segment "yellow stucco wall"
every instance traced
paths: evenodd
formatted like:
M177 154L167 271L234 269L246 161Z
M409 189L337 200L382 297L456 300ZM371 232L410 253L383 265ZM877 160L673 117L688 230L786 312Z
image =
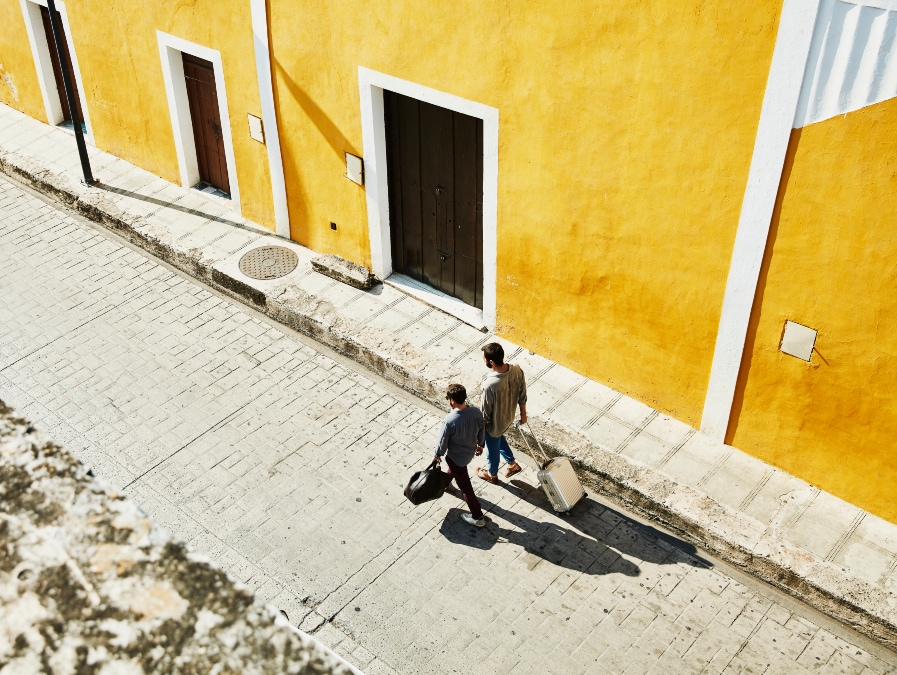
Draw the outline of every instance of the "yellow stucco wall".
M777 28L779 2L719 3L714 9L697 0L676 3L542 2L537 11L528 3L458 1L419 5L399 0L376 3L314 0L300 4L272 0L271 18L277 97L293 237L308 246L370 265L364 190L344 179L343 151L359 153L362 145L357 69L360 65L499 109L499 151L497 332L694 425L700 420L729 262Z
M897 499L894 495L897 459L893 449L897 431L897 242L897 98L793 131L759 286L727 440L733 445L897 524ZM811 364L784 354L778 350L786 318L819 330Z
M47 122L46 114L35 67L19 0L0 0L0 43L0 102L42 121Z
M249 2L218 2L211 0L110 3L100 0L69 0L66 4L85 85L96 142L99 147L178 184L179 176L156 31L161 31L221 52L234 148L235 161L243 214L247 218L274 229L273 204L266 147L249 137L247 114L261 115L249 6Z
M156 29L221 52L234 149L243 216L274 229L273 201L266 147L249 137L247 114L261 115L249 6L248 2L215 2L211 0L109 3L102 0L66 0L66 8L72 35L71 45L77 56L96 146L177 184L180 180ZM22 69L38 86L31 53L18 0L0 0L0 19L6 19L4 25L22 25L22 30L2 39L11 43L9 62ZM46 122L42 100L38 89L35 104L33 91L20 89L20 98L26 94L29 108L14 106Z

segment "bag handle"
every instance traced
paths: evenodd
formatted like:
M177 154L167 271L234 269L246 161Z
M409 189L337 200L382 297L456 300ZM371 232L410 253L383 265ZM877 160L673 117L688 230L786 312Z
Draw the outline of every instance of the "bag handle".
M550 462L539 440L532 431L532 429L527 421L526 426L530 433L536 441L541 455L544 461L539 467L543 468ZM520 427L521 423L516 420L515 425L519 434L523 439L527 447L528 454L539 464L538 460L533 453L532 448L526 436L522 431Z

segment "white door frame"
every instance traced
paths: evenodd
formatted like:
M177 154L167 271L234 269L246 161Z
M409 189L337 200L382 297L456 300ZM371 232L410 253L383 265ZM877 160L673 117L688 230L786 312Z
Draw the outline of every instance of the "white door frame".
M32 52L48 123L54 127L63 121L62 107L53 71L50 50L56 46L48 44L40 11L41 6L48 7L47 0L20 0L21 7L28 37ZM68 47L86 129L86 139L91 145L95 144L86 95L65 5L61 0L57 0L55 6L62 20L62 27Z
M187 189L200 181L196 151L183 65L182 54L186 53L211 62L213 66L222 130L232 209L241 214L240 199L232 137L231 122L228 109L221 55L218 51L157 30L157 37L180 175L181 185Z
M483 123L483 297L482 323L490 328L494 328L496 319L498 150L498 109L360 66L359 80L368 219L373 273L384 280L393 272L391 250L383 93L384 89L463 114L481 119Z

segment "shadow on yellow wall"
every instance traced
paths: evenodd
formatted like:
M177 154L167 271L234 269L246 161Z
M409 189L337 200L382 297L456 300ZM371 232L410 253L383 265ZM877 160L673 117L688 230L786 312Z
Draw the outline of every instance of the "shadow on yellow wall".
M327 114L290 75L287 70L276 58L272 58L275 70L274 87L276 100L280 101L279 85L283 84L290 95L340 160L344 162L344 152L354 147ZM302 184L299 164L300 158L295 155L295 148L300 148L305 144L288 142L282 145L283 161L287 178L286 187L290 210L291 238L308 246L310 231L310 211ZM284 108L280 105L280 115Z
M290 76L286 70L277 59L273 58L273 62L281 80L285 85L294 99L300 106L310 121L316 126L320 133L342 162L344 156L344 152L353 147L352 143L346 138L332 120Z

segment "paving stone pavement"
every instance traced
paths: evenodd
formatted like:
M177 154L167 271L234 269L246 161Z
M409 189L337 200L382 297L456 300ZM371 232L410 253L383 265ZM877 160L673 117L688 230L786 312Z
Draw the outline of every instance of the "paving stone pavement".
M314 270L315 251L282 238L239 216L230 203L169 182L92 146L87 147L99 182L91 188L80 182L78 155L67 131L48 126L0 103L0 172L23 182L72 211L82 214L228 297L238 298L281 324L296 328L436 406L444 406L443 389L450 380L465 383L475 398L482 374L481 345L494 339L504 344L508 361L521 365L527 373L529 419L550 452L569 456L585 481L620 506L671 528L682 537L889 647L897 651L897 526L715 439L638 401L494 334L480 332L469 307L454 302L454 316L432 307L433 294L420 295L420 285L394 274L367 292L352 288ZM298 266L286 276L271 280L253 280L239 271L239 261L248 251L265 245L285 246L297 254Z
M407 395L370 372L208 290L5 179L0 181L0 396L58 440L103 477L135 498L153 517L288 614L290 620L369 673L897 673L897 656L784 596L732 572L684 544L591 497L568 518L553 515L530 470L502 486L478 485L490 523L478 531L459 520L464 505L452 496L415 508L402 497L402 485L411 471L427 462L442 413Z

